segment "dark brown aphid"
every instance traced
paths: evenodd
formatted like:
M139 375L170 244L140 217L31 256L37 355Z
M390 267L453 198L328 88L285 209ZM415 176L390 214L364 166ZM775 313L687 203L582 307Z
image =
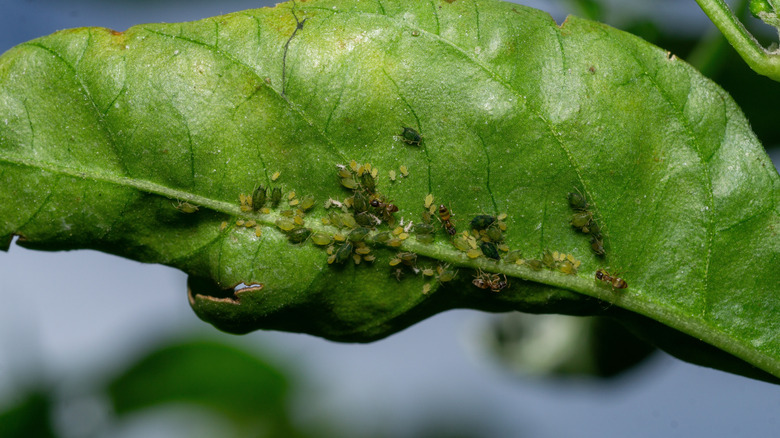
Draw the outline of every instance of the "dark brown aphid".
M419 146L422 141L422 136L417 131L412 128L408 127L403 127L403 131L401 135L401 140L405 143L410 145Z
M440 219L444 228L449 235L454 236L457 232L455 227L451 221L451 214L444 204L440 204L438 211Z
M602 281L610 284L613 289L623 289L627 288L627 284L625 280L619 277L610 275L606 270L602 269L598 269L595 274L596 280Z
M472 219L470 223L471 229L482 230L486 229L496 222L497 218L491 215L477 215Z
M496 245L492 242L483 242L480 244L480 248L483 254L488 258L496 260L500 260L500 256Z

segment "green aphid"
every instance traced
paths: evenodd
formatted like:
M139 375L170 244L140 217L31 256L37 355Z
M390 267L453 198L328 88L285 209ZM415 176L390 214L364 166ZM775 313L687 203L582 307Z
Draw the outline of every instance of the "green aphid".
M487 228L486 233L487 237L493 242L501 242L503 239L503 234L499 227L497 226L491 226Z
M300 205L300 209L305 212L306 212L313 208L315 204L315 199L313 196L309 195L305 197L301 201Z
M295 227L293 220L285 217L279 217L275 222L276 226L281 230L287 232L293 230Z
M375 193L376 184L375 179L370 172L365 172L361 177L361 183L363 187L367 192L371 193Z
M570 222L573 227L577 228L586 233L588 232L588 226L591 221L593 214L588 211L578 211L573 214Z
M361 191L356 191L352 199L352 207L356 213L360 213L365 212L369 210L369 203L370 201L366 195Z
M455 278L457 274L457 270L454 270L443 268L439 270L438 280L443 283L451 281Z
M468 241L462 237L458 237L460 238L457 238L452 241L454 246L461 251L466 252L470 250L471 248Z
M477 215L472 219L470 224L472 229L479 230L487 229L491 225L497 220L495 216L489 215Z
M401 140L405 143L411 145L417 146L421 145L422 139L421 134L412 128L408 127L403 127L403 131L401 134Z
M253 211L259 211L265 205L267 196L267 188L261 185L254 189L252 196L251 205Z
M504 259L507 263L517 263L518 260L522 259L522 256L520 251L518 250L514 250L507 253Z
M583 211L588 209L588 205L584 197L579 193L569 192L567 196L570 206L574 209Z
M272 189L271 196L271 203L273 207L277 207L279 204L281 200L282 196L282 191L280 187L275 187Z
M184 201L179 201L175 206L176 209L183 213L190 214L195 212L199 210L199 207L188 202Z
M297 228L288 233L288 240L293 243L300 243L304 242L308 239L311 234L311 230L307 228Z
M363 211L365 212L358 213L354 215L354 219L357 224L362 227L373 227L377 224L375 220L370 213Z
M344 227L351 228L356 228L358 225L356 221L352 215L344 213L344 214L339 215L341 216L341 221Z
M361 227L360 228L356 228L350 232L347 238L351 242L359 242L364 241L367 235L369 234L370 230L369 228Z
M398 253L396 257L400 259L405 265L413 267L415 266L417 258L417 254L410 252L401 252L403 253Z
M591 247L594 252L599 256L601 256L605 255L605 251L603 246L603 242L602 240L592 236L591 241Z
M373 236L372 240L375 242L380 243L385 243L392 239L393 237L391 233L387 231L383 231Z
M592 237L596 238L597 240L601 240L602 238L600 226L598 224L595 220L595 219L590 221L589 226L589 231Z
M329 213L329 219L330 223L336 227L340 228L344 227L344 225L342 219L342 214L334 212Z
M357 189L358 187L358 183L351 177L347 178L341 178L340 183L341 181L341 185L348 189L353 190Z
M436 229L433 225L425 223L419 223L414 226L414 231L415 233L418 237L422 235L432 234L434 233Z
M480 248L483 254L488 258L496 260L500 260L500 256L496 245L492 242L483 242L480 244Z
M554 269L556 264L555 260L551 252L547 250L545 250L542 256L542 264L549 269Z
M333 240L331 236L327 234L323 233L316 233L311 236L311 238L313 243L317 245L322 246L329 245Z
M527 259L526 261L525 259L525 264L529 266L532 270L538 271L542 269L543 265L542 261L535 259Z
M423 234L421 235L417 235L416 238L418 242L425 244L429 244L434 243L435 239L435 235L433 234Z
M342 263L347 260L350 256L352 252L353 248L353 244L347 242L342 245L339 248L335 253L334 261L337 263Z

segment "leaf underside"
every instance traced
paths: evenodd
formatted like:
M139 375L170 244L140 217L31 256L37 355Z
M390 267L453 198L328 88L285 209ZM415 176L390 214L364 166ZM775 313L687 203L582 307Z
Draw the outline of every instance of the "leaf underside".
M501 1L308 1L240 12L189 23L137 25L122 33L98 27L66 30L15 47L0 57L0 240L42 250L93 248L142 261L172 265L188 273L189 300L198 315L221 329L241 333L261 328L305 332L341 341L367 341L387 336L437 312L452 308L581 314L633 312L705 342L780 377L779 177L732 98L684 62L630 34L572 16L559 27L546 13ZM343 203L357 192L400 209L385 217L379 207L369 211L382 222L349 250L341 240L353 230L339 226L339 217L355 215L354 208L324 207L329 198ZM475 215L503 215L498 262L484 255L492 250L463 237ZM594 253L590 234L570 226L578 210L600 225L604 256ZM239 199L261 185L267 190L266 210L250 211ZM432 205L433 243L407 226L422 223L426 204ZM620 290L594 277L597 268L626 280L628 287ZM573 211L566 196L580 192L588 206ZM376 173L374 192L361 177L367 162ZM314 234L301 243L290 242L302 227ZM439 220L438 204L448 206L450 222ZM273 187L282 190L278 207L269 202ZM308 197L316 202L310 210L296 214ZM399 259L399 251L417 254L415 261ZM404 126L421 135L419 142L409 139ZM482 268L483 288L471 283ZM390 230L390 241L376 237ZM353 177L355 189L343 187Z

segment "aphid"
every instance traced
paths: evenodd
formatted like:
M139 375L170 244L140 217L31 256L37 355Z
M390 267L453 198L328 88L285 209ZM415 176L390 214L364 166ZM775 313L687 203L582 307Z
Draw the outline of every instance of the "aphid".
M304 242L308 239L311 234L311 230L307 228L297 228L288 233L288 240L293 243L300 243Z
M551 254L548 250L544 250L542 257L542 264L549 269L554 269L556 265L556 262L554 258L552 252Z
M357 224L363 227L374 227L377 223L375 218L376 217L369 213L365 211L354 215L354 218Z
M569 192L567 195L568 200L571 207L576 210L583 211L587 210L589 205L586 201L583 195L577 189L577 193Z
M361 246L356 246L354 251L356 254L363 255L368 255L371 251L370 247L366 246L365 245L363 242L356 244Z
M522 260L522 256L520 251L519 250L515 250L507 253L504 259L507 263L517 263L517 262Z
M375 235L372 240L379 243L383 243L387 242L393 238L391 233L387 231L383 231Z
M276 181L279 177L281 174L281 172L280 171L275 171L271 177L271 181Z
M401 134L401 140L405 143L410 145L419 146L422 141L422 137L417 131L412 128L408 127L403 127L403 131Z
M422 243L432 243L434 240L434 235L435 229L432 225L424 223L414 225L414 229L415 235L417 240Z
M427 294L430 292L431 288L432 287L430 283L427 283L423 285L422 292L423 294Z
M605 252L603 245L603 241L599 239L594 236L594 237L591 238L591 247L592 249L597 255L602 256L606 253Z
M433 203L434 201L434 197L432 194L428 194L425 198L424 203L424 207L427 209L429 209Z
M595 274L596 280L602 281L611 284L613 289L622 289L627 288L627 284L625 280L616 276L610 275L606 270L602 269L598 269Z
M361 177L361 183L364 189L371 194L375 193L376 186L376 182L374 177L371 173L365 172Z
M486 229L492 225L496 221L496 217L491 215L477 215L472 219L470 223L471 229L482 230Z
M334 262L338 263L342 263L348 259L353 249L353 245L348 242L340 246L338 250L334 254Z
M409 176L409 172L407 166L403 165L399 167L399 171L400 171L402 177L407 177Z
M183 213L189 214L198 211L199 207L196 206L185 201L178 201L178 202L175 206L176 209Z
M535 259L528 259L523 262L527 265L533 270L538 271L542 269L544 265L543 265L542 261Z
M503 239L503 234L501 230L497 225L489 226L486 231L485 229L486 237L493 242L501 242Z
M500 260L500 256L498 250L495 244L491 242L483 242L480 244L480 248L483 254L488 258L496 260Z
M410 252L401 252L396 255L396 258L400 259L402 263L408 266L413 267L415 266L417 258L417 254Z
M588 233L590 231L587 228L593 216L593 213L589 211L578 211L573 214L570 223L573 227L581 229L584 233Z
M293 230L295 227L294 221L291 219L284 217L279 217L275 222L276 226L283 231L287 232Z
M370 232L370 229L361 227L360 228L356 228L350 232L346 239L352 242L362 242Z
M444 204L440 204L438 210L440 219L444 228L449 235L454 236L457 232L455 227L452 223L450 219L451 219L451 214Z
M282 196L282 192L280 187L275 187L272 189L271 196L271 203L273 207L277 207L279 204L281 200Z
M358 189L358 185L354 178L350 177L348 178L341 178L340 183L346 188L352 190Z
M479 249L471 248L473 249L469 249L466 254L469 258L474 259L475 259L483 255L483 254Z
M223 221L220 225L219 229L222 231L226 229L227 227L227 221Z
M457 270L449 269L449 265L438 265L437 268L438 277L438 281L442 282L442 283L451 281L455 278L457 274Z
M312 208L313 208L315 204L315 200L313 196L309 195L305 197L304 197L301 202L300 207L304 212L306 212Z
M311 236L311 238L312 242L317 245L322 246L328 245L332 242L332 238L327 234L323 233L316 233Z
M369 207L369 203L370 201L366 195L361 191L356 191L352 199L352 206L355 212L359 213L368 211Z
M388 173L388 175L391 181L396 181L396 172L394 170L390 170Z

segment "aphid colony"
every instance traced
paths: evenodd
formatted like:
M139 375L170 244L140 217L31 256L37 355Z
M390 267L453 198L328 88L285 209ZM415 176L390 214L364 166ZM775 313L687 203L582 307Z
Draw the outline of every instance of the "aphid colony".
M310 239L314 245L327 247L328 264L342 264L351 259L354 264L376 261L376 257L371 252L371 245L376 244L388 247L400 247L412 234L419 243L432 244L439 229L448 237L453 245L470 259L483 258L520 265L525 265L534 270L546 269L574 276L582 263L571 255L545 250L540 259L523 259L519 251L511 251L504 241L504 233L507 229L506 214L496 215L478 214L469 221L469 230L458 233L454 215L445 204L436 204L433 194L428 194L423 201L422 222L415 224L401 220L399 224L394 215L400 209L377 190L378 170L369 163L359 164L353 160L347 165L337 165L340 185L350 191L352 195L342 200L329 199L323 204L328 214L321 218L322 224L336 228L336 232L315 231L305 226L305 216L316 204L313 196L299 198L294 190L285 195L280 187L273 187L270 191L263 185L256 187L250 195L239 195L241 211L264 214L270 214L270 207L277 208L284 200L290 208L280 212L274 223L293 244L301 244ZM389 262L398 281L408 272L443 283L453 280L458 272L447 265L428 266L418 265L418 255L412 252L404 251L396 254ZM604 255L601 231L584 197L579 193L568 193L568 201L574 212L570 221L571 226L590 236L592 249L598 255ZM498 292L510 286L506 276L478 269L471 284L480 289ZM614 290L628 287L626 281L600 268L595 275L597 281L608 283ZM237 219L236 226L254 228L257 236L261 236L260 227L255 220ZM406 127L402 136L410 136L408 144L419 145L419 133ZM197 211L197 207L181 201L175 208L186 213ZM429 293L434 283L425 282L422 293ZM408 177L408 170L401 165L401 177ZM277 171L270 179L274 181L280 176ZM223 221L219 230L224 230L228 223ZM389 175L392 182L396 176L393 170Z
M578 191L577 193L571 192L567 195L568 200L571 207L574 211L570 221L571 226L586 234L590 235L591 247L595 254L602 257L605 253L603 245L603 239L600 228L594 217L593 212L589 210L589 205L583 195Z
M241 212L251 213L270 214L271 210L268 206L277 209L284 199L290 208L279 213L280 217L275 220L275 225L286 234L291 243L304 243L313 232L309 229L304 227L304 218L307 212L315 206L315 200L313 196L307 196L299 198L294 190L284 195L280 186L274 187L269 191L263 184L255 187L250 195L239 194ZM248 220L238 219L235 223L237 227L255 228L255 235L259 238L262 234L262 230L255 220ZM270 177L271 181L276 181L282 172L277 171ZM227 223L223 222L219 230L225 230Z

